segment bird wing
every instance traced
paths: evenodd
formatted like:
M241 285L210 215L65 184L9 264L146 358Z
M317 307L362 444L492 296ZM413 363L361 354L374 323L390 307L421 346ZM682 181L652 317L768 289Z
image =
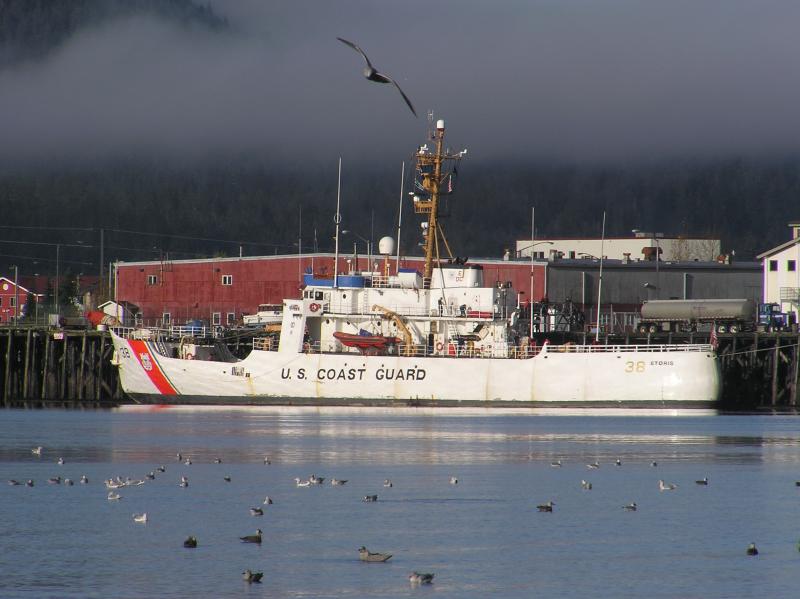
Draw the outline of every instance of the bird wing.
M416 118L417 114L410 100L402 90L395 80L389 76L382 73L377 74L385 78L394 85L401 95L411 111Z
M362 49L358 45L354 43L339 37L336 37L339 41L350 47L362 55L368 67L374 70L374 68L366 55Z

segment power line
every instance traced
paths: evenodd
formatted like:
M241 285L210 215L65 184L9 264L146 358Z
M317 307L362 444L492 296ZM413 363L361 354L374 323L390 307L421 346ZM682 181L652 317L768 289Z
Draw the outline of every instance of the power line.
M97 246L86 244L55 243L49 242L18 241L14 240L0 240L0 243L4 243L24 245L31 245L50 246L54 247L58 246L62 247L83 248L92 249Z
M242 240L231 240L212 238L196 237L190 236L147 232L118 229L106 229L106 230L119 233L142 235L156 237L163 237L179 239L202 241L224 243L229 243L239 245L257 245L271 247L285 247L289 244L275 244Z

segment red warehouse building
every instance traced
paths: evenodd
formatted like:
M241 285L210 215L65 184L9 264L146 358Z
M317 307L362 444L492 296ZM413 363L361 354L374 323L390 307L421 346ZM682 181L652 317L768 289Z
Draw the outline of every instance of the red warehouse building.
M214 324L234 324L241 320L242 315L256 313L259 304L280 303L286 298L300 297L302 274L310 269L318 275L333 275L334 254L318 253L300 256L292 255L117 263L117 299L138 305L141 322L146 325L181 324L191 320L202 320ZM481 259L470 263L483 265L485 285L510 281L523 302L529 300L532 268L530 262ZM368 268L367 258L339 255L339 273ZM534 301L544 298L545 264L537 263L533 266ZM403 258L400 263L401 268L423 268L423 258ZM395 259L389 259L390 270L395 271ZM383 257L374 257L383 270Z

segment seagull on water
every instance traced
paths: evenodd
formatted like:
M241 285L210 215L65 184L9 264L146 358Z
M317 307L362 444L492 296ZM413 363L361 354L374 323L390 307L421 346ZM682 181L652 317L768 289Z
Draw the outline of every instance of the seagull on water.
M382 487L389 488L393 487L393 484L391 480L389 479L385 479Z
M585 480L581 480L581 488L584 490L591 490L592 488L592 483L589 482Z
M182 461L183 458L181 453L179 451L176 455L176 461Z
M42 445L37 447L32 449L31 448L31 453L34 455L41 457L43 449Z
M309 478L308 480L311 484L316 485L320 485L324 482L325 478L323 477L318 477L314 474L312 474Z
M562 462L560 459L552 462L551 462L550 466L554 468L558 468L562 467Z
M301 479L297 477L294 479L297 487L308 487L312 484L310 480L301 481Z
M262 540L262 530L257 528L256 534L240 537L240 541L247 543L252 543L261 544Z
M702 478L704 479L696 480L695 482L697 485L706 486L708 485L708 478L706 477Z
M616 459L615 461L615 465L617 466L621 466L622 464L622 463L620 459Z
M198 544L196 537L193 536L189 536L183 543L183 547L188 548L196 548Z
M143 513L139 514L133 514L133 519L135 523L145 523L149 520L148 519L147 513Z
M411 584L430 584L433 582L434 574L432 573L420 573L415 571L409 574L408 578Z
M263 512L264 513L262 508L255 507L251 507L250 510L250 514L253 516L263 516Z
M273 504L273 500L268 496L266 496L264 502L263 500L263 505L271 505Z
M231 482L232 479L231 478L229 475L227 475L223 477L223 480L226 482Z
M122 498L120 494L113 492L115 491L110 491L107 496L107 500L110 501L116 501L121 499Z
M214 463L217 464L221 464L222 462L223 461L219 458L215 458Z
M656 461L652 461L650 465L652 466L650 467L657 467L657 463Z
M588 469L598 469L600 466L598 462L596 460L594 463L590 463L586 465Z
M370 552L365 546L361 546L358 551L360 560L368 562L385 562L389 560L392 556L392 554L376 552Z
M184 462L184 465L192 465L192 463L191 459L187 458Z
M249 569L245 569L242 573L243 580L249 583L260 583L263 577L263 572L254 572Z
M8 482L8 484L12 486L16 486L22 484L18 481L13 479L9 479Z
M407 105L416 118L417 114L411 102L394 79L387 75L377 71L373 66L363 50L356 44L337 36L337 40L348 46L360 54L366 62L366 66L363 70L364 76L371 81L381 83L392 83L399 92Z
M179 486L185 488L189 486L188 478L186 476L182 476L180 481Z
M156 467L156 471L160 473L164 473L166 470L165 465L164 467L163 465L157 468Z
M81 483L79 484L88 484L89 482L89 480L87 476L86 475L82 475L79 482Z
M74 484L74 482L69 478L65 478L64 480L64 484L67 486L73 486Z
M750 543L747 548L746 553L749 556L755 556L759 553L757 548L756 547L755 543Z
M34 481L30 479L28 479L25 484L29 487L33 487L34 485Z
M378 495L367 495L363 497L362 501L365 502L377 502L378 498Z
M155 478L155 473L152 471L144 476L148 480L154 480Z
M537 506L537 510L540 512L553 512L553 508L555 504L553 501L549 501L545 504L542 504Z
M266 456L263 459L264 466L265 465L270 465L271 463L270 457Z
M659 480L659 490L662 491L669 491L674 490L676 489L678 485L673 483L665 483L664 480Z
M60 476L55 476L57 477L52 477L48 479L48 483L51 484L61 484L61 480L62 480Z
M457 477L455 476L451 476L449 480L449 483L452 485L457 485L458 483L459 482Z
M332 478L331 481L331 485L334 486L341 486L345 485L348 481L347 479L340 479Z
M623 506L622 505L622 509L626 511L636 511L637 509L637 504L634 502L631 503Z

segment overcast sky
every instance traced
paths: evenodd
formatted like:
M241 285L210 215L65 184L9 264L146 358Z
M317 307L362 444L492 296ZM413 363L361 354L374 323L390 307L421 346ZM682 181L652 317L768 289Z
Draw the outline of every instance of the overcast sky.
M308 157L323 160L370 158L392 164L404 160L425 135L427 109L446 120L453 149L469 148L469 158L481 161L517 155L526 160L619 161L785 153L800 150L800 34L800 3L795 0L676 0L653 2L615 0L425 1L267 2L263 0L206 0L233 25L229 33L186 31L148 17L122 19L79 34L43 61L0 72L0 159L6 164L62 159L79 161L135 155L183 160L228 158L244 155L296 163ZM360 75L364 63L355 52L336 41L337 35L357 42L368 54L376 67L395 77L415 105L421 118L415 119L392 87L368 82Z

